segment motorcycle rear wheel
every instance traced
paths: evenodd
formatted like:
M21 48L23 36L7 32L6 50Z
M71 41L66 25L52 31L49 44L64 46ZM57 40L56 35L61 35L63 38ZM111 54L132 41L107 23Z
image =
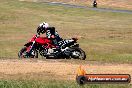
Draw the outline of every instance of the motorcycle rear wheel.
M76 59L85 60L86 59L86 55L84 51L80 48L78 47L73 47L75 48L71 48L73 49L72 54L72 58ZM76 57L76 55L77 55L77 56Z

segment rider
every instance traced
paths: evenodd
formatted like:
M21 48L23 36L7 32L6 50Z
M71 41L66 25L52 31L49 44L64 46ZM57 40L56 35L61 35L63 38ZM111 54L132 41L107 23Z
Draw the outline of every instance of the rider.
M58 42L62 40L62 38L60 38L60 37L56 30L55 31L55 27L50 27L48 23L44 22L40 24L39 25L37 29L37 31L36 38L40 36L42 34L46 33L46 37L51 40L52 40L53 44L58 48L60 48ZM33 50L33 44L32 47L29 51L28 54L31 54L32 48Z
M50 27L48 23L44 22L40 24L37 29L37 37L41 35L39 34L43 34L46 33L46 37L51 40L52 40L53 44L57 46L59 46L58 43L58 42L62 40L62 38L60 38L60 37L56 30L55 31L55 27Z

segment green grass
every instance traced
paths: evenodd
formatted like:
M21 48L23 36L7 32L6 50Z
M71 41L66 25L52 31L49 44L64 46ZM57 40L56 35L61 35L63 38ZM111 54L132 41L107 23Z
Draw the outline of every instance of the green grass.
M60 81L53 80L51 81L40 81L26 80L21 80L17 81L11 80L6 80L4 81L0 81L0 88L131 88L131 85L129 84L123 84L125 85L119 84L113 84L115 85L109 84L101 84L103 85L99 84L95 84L97 85L92 84L88 84L81 86L76 83L71 81L72 82L62 81L64 82Z
M90 60L110 62L118 62L131 63L132 61L132 45L131 47L132 41L132 29L132 24L131 26L132 20L132 15L130 14L121 13L103 12L98 12L85 9L74 8L70 8L61 6L51 6L47 4L43 3L24 2L20 2L16 0L0 0L0 57L6 57L17 58L17 54L18 52L27 41L33 36L36 31L37 26L42 22L45 21L52 25L53 26L55 26L58 31L63 38L69 38L77 36L79 39L80 47L85 50L85 51L87 55L87 59L85 60Z

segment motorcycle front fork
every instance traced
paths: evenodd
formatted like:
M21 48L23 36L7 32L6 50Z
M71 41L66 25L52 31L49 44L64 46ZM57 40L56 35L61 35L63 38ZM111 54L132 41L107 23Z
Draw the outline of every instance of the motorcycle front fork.
M33 43L30 47L29 45L29 49L27 51L28 53L33 55L35 53L31 50L33 50L35 43L35 41L33 41Z

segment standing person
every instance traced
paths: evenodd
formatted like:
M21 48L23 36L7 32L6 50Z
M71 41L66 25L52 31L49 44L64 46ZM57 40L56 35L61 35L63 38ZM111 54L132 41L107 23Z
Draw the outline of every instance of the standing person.
M97 1L95 0L93 0L93 7L97 8Z

